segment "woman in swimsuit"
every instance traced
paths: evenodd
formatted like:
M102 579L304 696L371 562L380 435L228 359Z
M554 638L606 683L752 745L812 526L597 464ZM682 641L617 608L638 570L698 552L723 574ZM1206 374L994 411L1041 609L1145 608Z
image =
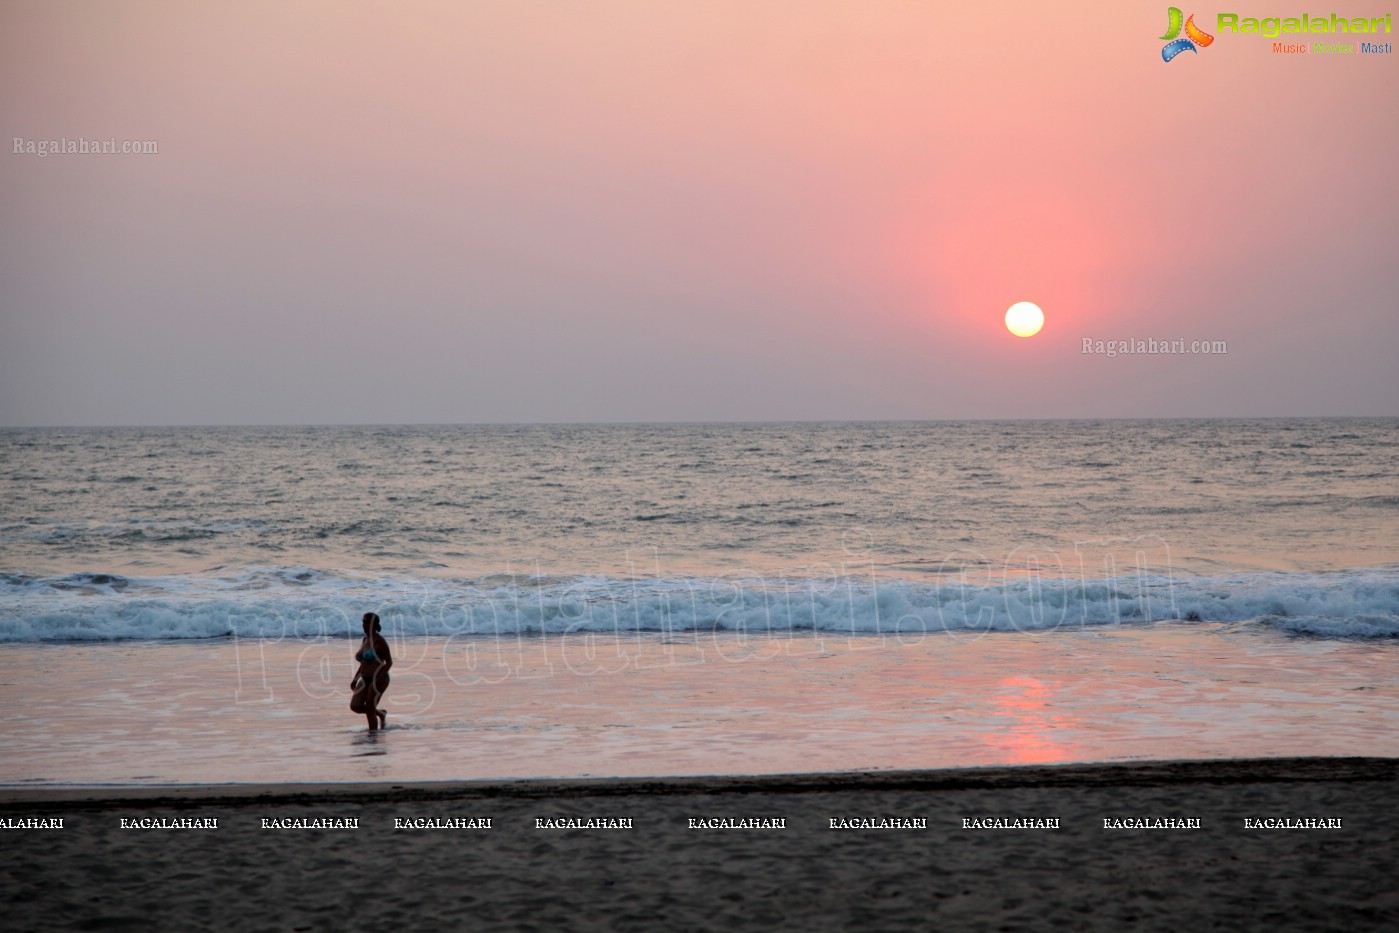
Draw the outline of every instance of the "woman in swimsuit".
M364 636L360 649L354 656L359 666L351 685L352 693L350 708L353 712L366 714L369 730L374 731L386 724L386 711L378 709L378 703L389 685L389 670L393 663L387 642L381 635L380 619L376 613L370 612L364 615L362 621Z

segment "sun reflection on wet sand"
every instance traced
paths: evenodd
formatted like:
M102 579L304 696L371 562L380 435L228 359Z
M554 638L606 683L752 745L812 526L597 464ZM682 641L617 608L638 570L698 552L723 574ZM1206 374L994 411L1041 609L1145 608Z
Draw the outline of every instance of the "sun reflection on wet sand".
M1070 719L1058 712L1051 712L1054 692L1048 685L1034 677L1018 675L1002 679L997 685L998 691L992 696L993 714L1001 720L999 730L983 733L980 737L987 745L1004 752L1006 764L1040 764L1075 760L1073 745L1060 740L1060 736L1072 726Z

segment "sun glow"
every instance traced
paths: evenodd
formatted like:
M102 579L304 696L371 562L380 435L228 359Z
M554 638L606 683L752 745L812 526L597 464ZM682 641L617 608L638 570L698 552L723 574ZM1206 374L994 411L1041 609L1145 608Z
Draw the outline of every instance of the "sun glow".
M1032 337L1040 331L1044 323L1044 315L1041 309L1032 302L1022 301L1014 304L1007 311L1005 317L1005 323L1008 330L1013 334L1020 337Z

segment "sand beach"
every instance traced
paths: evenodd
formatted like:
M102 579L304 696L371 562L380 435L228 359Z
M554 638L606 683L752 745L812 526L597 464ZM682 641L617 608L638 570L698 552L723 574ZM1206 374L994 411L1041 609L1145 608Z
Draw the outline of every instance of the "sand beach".
M483 930L917 929L1380 930L1399 922L1399 897L1390 881L1394 840L1399 837L1399 760L1306 758L703 778L348 785L269 785L5 790L0 815L7 822L62 818L63 829L6 829L0 859L6 925L14 929ZM217 828L138 828L211 821Z

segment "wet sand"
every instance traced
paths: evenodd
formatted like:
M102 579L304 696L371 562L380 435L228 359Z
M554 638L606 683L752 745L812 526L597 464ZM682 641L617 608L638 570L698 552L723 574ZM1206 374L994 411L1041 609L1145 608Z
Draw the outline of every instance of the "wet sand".
M62 830L6 829L0 837L0 895L7 929L200 930L470 929L474 930L891 929L1380 930L1399 923L1392 863L1399 832L1399 759L1315 758L700 778L395 784L6 789L0 793L0 817L9 820L62 817ZM122 829L121 819L218 819L218 829ZM395 829L394 819L490 819L490 829ZM689 819L785 819L783 829L690 829ZM358 829L264 829L263 819L356 819ZM918 829L831 829L831 818L926 820ZM1244 819L1341 820L1339 829L1245 829ZM1106 829L1103 819L1199 820L1199 829ZM630 829L538 829L537 819L631 820ZM964 828L964 819L1058 820L1058 828Z
M347 708L355 642L322 639L3 646L0 656L0 784L374 782L941 769L951 767L1209 758L1370 755L1399 757L1399 683L1394 646L1241 632L1225 624L1108 626L1078 631L873 637L807 634L760 638L729 633L391 640L396 661L386 701L391 729L375 736Z

